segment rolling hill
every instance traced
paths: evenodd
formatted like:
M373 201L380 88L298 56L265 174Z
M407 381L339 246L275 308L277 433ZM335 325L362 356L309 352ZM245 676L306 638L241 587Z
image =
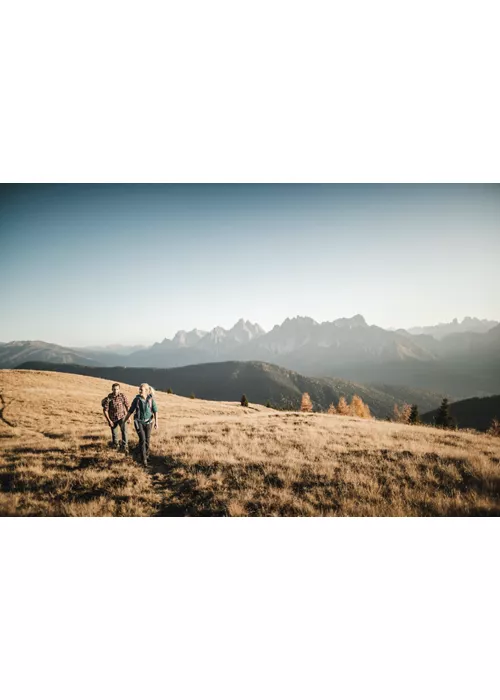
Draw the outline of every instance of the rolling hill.
M245 362L230 361L217 363L206 363L168 369L121 367L88 367L73 365L52 365L47 363L31 362L20 365L17 369L25 369L66 372L104 378L136 385L145 381L163 392L170 388L177 394L189 397L193 392L196 397L213 400L238 400L245 393L250 401L262 404L269 402L274 406L298 409L303 392L309 392L315 410L326 410L332 402L337 403L342 394L349 400L357 393L369 407L375 417L383 418L391 414L395 403L409 402L418 404L422 413L438 406L443 398L439 394L400 387L382 386L366 386L336 378L311 378L274 364L262 362Z
M494 418L500 421L500 395L485 397L475 397L449 404L450 413L456 420L459 428L470 428L481 431L485 431L489 429ZM438 409L436 409L421 415L422 422L432 425Z
M26 361L36 361L63 364L68 363L90 365L98 365L97 361L70 348L66 348L62 346L41 341L13 341L6 343L0 344L0 368L12 368Z
M149 468L142 468L133 458L108 448L109 432L103 418L100 401L109 392L109 380L55 372L0 370L0 516L437 516L500 515L500 440L487 435L462 433L326 414L275 411L253 403L247 409L235 402L206 401L157 392L159 430L153 433ZM122 389L131 396L135 387L123 384ZM131 447L137 440L132 429Z

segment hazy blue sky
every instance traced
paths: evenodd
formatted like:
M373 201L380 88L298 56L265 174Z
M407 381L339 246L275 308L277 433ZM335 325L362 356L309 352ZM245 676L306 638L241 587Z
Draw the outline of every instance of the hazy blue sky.
M0 187L0 341L39 339L67 345L122 343L150 343L171 336L179 329L230 327L241 317L261 324L266 331L289 316L306 315L321 321L362 313L369 324L400 327L434 323L468 315L500 320L500 187L496 185L62 185L4 185Z

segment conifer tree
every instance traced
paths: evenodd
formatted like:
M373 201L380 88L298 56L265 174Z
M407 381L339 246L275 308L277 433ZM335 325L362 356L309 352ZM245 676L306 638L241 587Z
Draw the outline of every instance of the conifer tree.
M449 413L449 404L447 398L443 398L442 402L436 414L435 421L435 425L438 427L447 428L452 427L453 421Z
M304 392L302 396L301 405L300 410L304 412L312 412L313 408L313 405L309 395L307 392Z
M349 407L346 400L344 396L340 396L337 407L337 413L341 415L348 415L350 411Z
M327 411L328 414L336 414L337 412L336 408L335 407L334 403L331 403Z
M419 424L420 422L420 418L419 414L418 405L414 404L411 406L411 410L408 423L413 424Z
M269 400L268 400L265 405L267 408L271 408L271 404Z
M364 418L371 418L371 414L369 408L358 395L354 395L351 400L350 409L350 414L357 417Z
M241 405L245 407L248 407L248 402L247 398L245 394L243 394L241 398Z
M168 395L169 394L172 394L173 392L171 387L170 386L167 390Z
M195 397L195 395L193 391L190 396L191 399L194 399Z

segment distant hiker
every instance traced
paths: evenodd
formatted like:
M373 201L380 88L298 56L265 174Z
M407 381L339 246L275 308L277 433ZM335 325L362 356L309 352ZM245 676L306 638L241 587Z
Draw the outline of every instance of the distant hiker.
M104 415L111 429L112 439L112 445L116 450L121 446L127 454L128 450L127 430L126 426L128 418L126 417L129 406L129 402L126 396L120 392L120 384L115 382L112 386L112 393L103 399L101 403ZM121 431L122 440L119 445L118 439L120 429Z
M146 383L142 383L139 387L139 392L133 400L125 419L126 421L135 411L134 423L139 439L139 447L143 465L147 467L147 461L149 456L150 438L152 426L156 429L158 428L157 413L158 413L157 406L154 396L154 390Z

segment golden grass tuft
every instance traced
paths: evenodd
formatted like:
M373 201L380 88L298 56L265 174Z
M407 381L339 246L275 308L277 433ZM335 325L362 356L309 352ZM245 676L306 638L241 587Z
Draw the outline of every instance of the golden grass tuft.
M108 516L188 515L193 516L353 516L500 515L500 441L493 436L371 420L345 415L304 412L283 412L252 404L245 408L238 402L203 401L157 391L160 429L152 435L150 466L145 470L130 458L107 447L110 434L102 415L100 400L110 389L110 381L73 375L31 371L5 370L0 371L0 390L5 406L0 424L0 513L4 515ZM137 388L122 384L122 390L132 399ZM138 441L132 426L130 433L131 448Z

